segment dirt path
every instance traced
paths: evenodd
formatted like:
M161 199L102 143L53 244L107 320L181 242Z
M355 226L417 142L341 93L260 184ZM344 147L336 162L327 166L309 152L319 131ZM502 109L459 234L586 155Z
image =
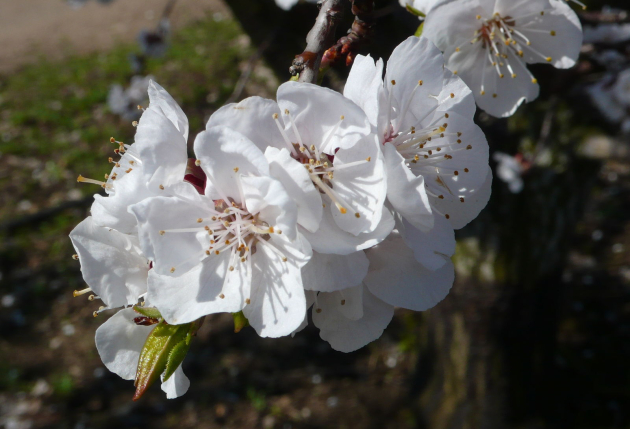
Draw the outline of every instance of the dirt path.
M107 5L102 5L92 0L80 9L73 9L66 4L64 0L0 0L0 73L10 72L23 65L35 61L41 56L53 59L60 59L72 53L84 53L108 49L117 42L134 40L141 29L154 27L161 16L166 0L119 0ZM221 0L179 0L171 16L173 30L205 14L219 12L227 16L228 9Z

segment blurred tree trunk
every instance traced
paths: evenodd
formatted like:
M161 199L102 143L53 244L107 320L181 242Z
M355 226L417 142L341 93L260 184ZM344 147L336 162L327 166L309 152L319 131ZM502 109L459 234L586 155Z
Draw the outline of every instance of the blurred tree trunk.
M563 288L562 276L572 236L585 204L599 167L597 163L574 160L574 165L565 172L534 171L535 179L523 195L511 195L501 182L495 181L493 197L489 205L479 218L459 234L455 261L457 277L450 295L439 305L423 314L420 330L422 340L418 350L418 362L410 390L410 404L420 428L444 429L524 427L555 427L552 423L558 412L558 397L563 388L557 369L557 338Z

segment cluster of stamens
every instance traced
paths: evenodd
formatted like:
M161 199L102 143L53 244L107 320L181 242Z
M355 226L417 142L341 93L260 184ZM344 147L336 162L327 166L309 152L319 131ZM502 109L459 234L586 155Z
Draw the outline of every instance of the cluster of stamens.
M469 168L465 167L461 169L449 166L449 162L455 158L457 152L472 150L473 145L464 143L464 137L461 131L453 132L449 130L449 113L445 113L443 117L436 120L428 126L418 129L413 126L405 130L395 129L391 121L383 142L393 144L404 159L407 166L415 175L435 175L435 183L425 182L426 191L429 195L441 199L445 198L440 189L445 189L452 197L456 197L442 178L452 176L459 176L460 172L469 173ZM414 89L396 124L402 124L417 89L424 84L421 79ZM391 107L391 96L393 92L390 86L390 113L393 109ZM389 82L392 86L396 85L396 80ZM465 203L465 198L459 197L460 202ZM446 218L450 218L450 214L443 214ZM454 98L455 94L451 93L449 97Z
M481 44L487 53L486 57L488 61L495 70L499 78L504 78L507 74L513 78L517 77L513 65L515 61L529 76L532 83L536 84L537 80L525 67L523 58L526 51L532 55L540 58L547 62L552 62L553 58L540 52L537 48L533 47L530 39L524 32L544 34L554 37L558 34L554 29L549 30L520 27L517 22L528 18L528 23L537 20L541 20L545 15L545 10L542 11L528 14L520 17L504 16L497 12L489 19L483 20L481 15L476 16L477 20L483 21L481 27L474 32L474 37L468 45L456 47L455 53L462 52L472 45ZM482 72L480 95L485 95L485 66ZM577 0L565 0L573 2L586 9L585 5ZM498 94L493 92L492 97L497 98ZM455 69L454 74L459 73Z
M288 261L286 256L275 246L269 241L272 234L282 234L281 230L275 228L259 218L259 214L251 214L244 205L239 205L232 199L222 195L220 199L214 201L214 209L210 211L210 216L205 218L198 217L195 222L200 226L189 228L160 230L158 234L163 235L173 233L205 233L202 241L208 246L204 251L206 257L212 257L229 252L229 271L239 270L239 264L246 264L247 270L251 273L251 256L256 253L258 245L265 247L280 258L284 262ZM171 267L169 272L176 273L176 267ZM225 295L221 293L219 297L224 300ZM245 302L250 303L249 297ZM233 169L238 172L238 167ZM244 201L242 195L240 201Z
M307 146L303 141L290 112L286 109L284 113L288 118L289 122L298 142L291 142L285 131L283 126L280 121L278 114L274 114L273 118L290 152L292 157L302 163L307 171L313 183L320 192L328 196L341 214L351 213L357 218L361 218L360 214L353 209L352 201L346 201L339 193L334 190L334 172L364 164L371 161L371 156L366 159L335 166L334 163L334 157L319 151L318 147L313 144ZM323 143L320 147L324 148L327 147L332 138L336 133L346 117L342 115L336 125L330 130Z
M114 160L113 156L108 158L108 162L114 166L110 174L105 174L104 177L105 181L86 178L81 175L78 175L77 182L84 183L89 183L98 185L110 192L114 190L114 183L118 178L120 176L131 173L135 167L142 164L142 162L137 154L135 154L132 147L120 141L118 141L112 137L109 142L119 145L114 151L115 155L121 156L118 160Z

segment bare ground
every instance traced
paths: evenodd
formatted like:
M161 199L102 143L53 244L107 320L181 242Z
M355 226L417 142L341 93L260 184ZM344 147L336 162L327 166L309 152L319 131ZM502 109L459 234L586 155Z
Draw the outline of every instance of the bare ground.
M90 52L107 50L119 41L133 41L141 29L154 27L160 19L166 0L118 0L106 6L92 0L79 10L69 7L64 0L0 0L0 72L10 72L23 65L33 62L39 58L62 59L69 54ZM216 13L229 14L229 10L221 0L179 0L171 16L172 26L176 29L208 13Z

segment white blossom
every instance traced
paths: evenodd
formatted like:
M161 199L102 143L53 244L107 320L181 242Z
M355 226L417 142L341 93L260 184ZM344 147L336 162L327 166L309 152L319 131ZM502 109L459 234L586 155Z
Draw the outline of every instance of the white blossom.
M173 189L188 189L194 192L192 185L183 182L186 165L186 139L188 131L187 119L177 104L165 90L152 81L148 91L151 102L141 118L135 138L136 142L130 145L114 141L119 145L118 152L120 159L111 161L114 165L105 182L79 177L80 182L93 183L102 186L108 195L104 197L97 194L91 209L92 215L79 224L71 233L70 237L77 253L84 279L92 291L110 308L134 304L147 290L148 259L142 252L138 238L136 220L128 211L129 206L161 192L169 192Z
M617 74L607 73L601 80L587 88L586 91L595 105L606 119L610 122L620 124L623 131L630 134L630 69L627 69Z
M130 207L139 222L140 240L144 252L154 264L149 276L149 296L169 324L189 323L209 313L242 311L260 335L274 337L288 335L302 322L306 308L300 269L312 255L310 245L297 230L297 207L279 181L269 176L270 166L262 152L247 138L233 130L223 127L212 127L198 135L195 141L195 154L208 179L205 195L180 195L150 198Z
M504 117L512 115L523 101L531 101L538 97L539 89L537 80L526 67L526 63L547 63L559 68L568 68L574 65L582 45L582 28L577 16L564 0L463 0L441 2L430 11L425 22L423 34L431 40L444 52L447 67L462 78L471 89L478 105L490 115Z
M444 68L440 51L426 38L410 37L395 49L388 62L384 83L382 76L383 62L375 62L369 57L357 56L343 93L365 110L382 145L387 173L387 197L398 218L402 233L408 243L416 251L418 261L433 269L441 267L454 251L453 229L461 228L477 216L489 199L491 175L488 165L488 146L482 131L472 122L475 106L470 91L460 79Z
M298 223L309 233L316 233L322 220L322 206L331 213L334 223L343 231L355 236L376 231L382 217L382 208L386 193L386 183L383 179L384 163L377 141L371 133L371 125L365 113L355 104L335 91L307 83L287 82L279 87L276 102L258 97L251 97L239 103L225 106L212 115L206 127L222 125L232 128L246 136L262 150L272 165L272 175L281 181L298 205ZM292 183L298 181L299 187Z
M164 89L154 82L150 82L148 90L150 104L143 113L138 124L134 143L130 145L111 140L119 145L120 160L109 159L114 166L104 182L79 177L79 181L98 184L104 188L108 196L95 195L95 201L91 209L95 224L112 228L125 233L133 233L136 228L136 219L128 211L129 206L151 196L162 195L169 195L174 191L195 193L194 188L183 181L186 170L187 156L188 121L184 113L175 101Z
M493 155L493 159L498 163L497 166L496 173L497 177L507 184L509 189L513 193L519 193L522 191L524 184L522 177L523 173L529 168L529 164L523 159L522 155L513 156L500 152L495 152Z
M142 298L145 304L150 303L147 293L148 276L151 266L140 245L135 217L127 211L130 206L152 196L169 194L174 190L183 193L196 194L195 187L183 181L187 163L186 142L188 131L188 121L178 105L166 91L154 82L149 82L148 90L150 105L142 114L134 142L130 146L112 139L118 146L117 153L121 159L109 161L115 165L105 182L79 177L79 182L98 184L104 188L108 196L96 195L91 209L92 215L79 224L70 234L88 288L74 293L76 297L91 292L90 300L99 299L106 305L94 312L95 316L104 311L134 305ZM133 320L137 315L130 307L119 311L100 326L96 333L97 348L106 367L125 379L134 379L140 353L152 327L137 325ZM180 397L188 388L189 382L179 367L173 376L161 385L168 398Z

